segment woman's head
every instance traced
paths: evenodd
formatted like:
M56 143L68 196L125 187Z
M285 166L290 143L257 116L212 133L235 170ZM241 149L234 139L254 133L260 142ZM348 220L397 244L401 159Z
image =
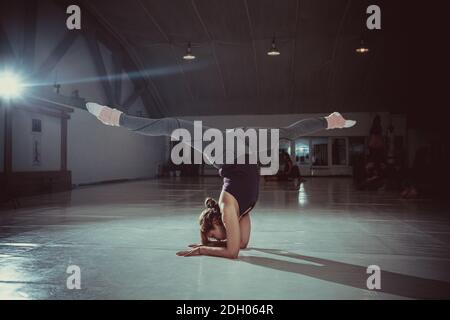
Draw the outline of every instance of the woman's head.
M211 198L207 198L205 201L205 205L206 209L203 210L199 217L199 221L202 241L203 243L207 243L209 238L213 238L217 240L226 240L226 233L225 228L222 221L222 217L219 206L215 200Z

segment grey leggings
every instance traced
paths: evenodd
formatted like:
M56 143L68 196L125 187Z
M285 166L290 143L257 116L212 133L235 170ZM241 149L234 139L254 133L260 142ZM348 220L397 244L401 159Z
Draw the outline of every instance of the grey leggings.
M151 119L131 116L124 113L120 117L120 126L140 134L151 136L171 136L174 130L179 129L186 129L191 134L192 140L192 145L194 148L194 122L186 120L174 118ZM278 128L279 132L279 140L283 139L292 140L301 136L313 133L322 130L327 129L328 125L327 120L322 117L320 118L313 118L301 120L286 127ZM210 128L203 125L203 133ZM222 132L225 137L225 132L223 129ZM245 130L250 128L241 128ZM265 129L263 128L254 128L257 129ZM198 151L202 152L203 149L199 150Z

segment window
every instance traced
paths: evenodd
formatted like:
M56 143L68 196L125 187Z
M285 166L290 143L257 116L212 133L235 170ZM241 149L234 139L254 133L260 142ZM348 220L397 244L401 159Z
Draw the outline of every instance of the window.
M347 150L346 139L344 138L333 138L332 141L332 164L335 165L347 165Z
M32 119L32 132L37 133L41 133L42 131L42 127L41 120L39 119Z
M353 166L358 163L364 159L365 147L365 137L361 137L355 136L353 137L349 137L349 165Z
M312 159L312 165L317 166L328 166L328 138L313 138L312 141L313 154Z
M290 141L280 141L280 145L279 146L280 152L283 151L287 152L290 156L291 153L289 152L291 152Z
M310 150L309 139L307 138L301 138L303 139L298 139L295 144L295 150L296 162L300 165L309 165L310 163Z

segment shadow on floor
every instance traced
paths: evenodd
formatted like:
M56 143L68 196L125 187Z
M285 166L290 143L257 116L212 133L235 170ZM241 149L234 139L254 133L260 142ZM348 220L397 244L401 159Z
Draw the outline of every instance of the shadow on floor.
M250 248L248 249L270 254L301 260L307 263L299 263L283 260L265 257L253 256L240 257L241 261L260 266L277 270L299 274L364 290L373 291L368 289L366 285L367 278L371 275L366 273L367 267L307 256L276 249L270 249ZM381 289L375 291L408 298L419 299L450 299L450 283L448 282L417 277L381 270Z

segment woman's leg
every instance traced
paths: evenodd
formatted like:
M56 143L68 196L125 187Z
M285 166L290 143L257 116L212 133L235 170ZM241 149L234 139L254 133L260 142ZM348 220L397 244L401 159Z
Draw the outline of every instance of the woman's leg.
M328 128L328 123L326 118L313 118L301 120L295 123L294 123L287 127L280 128L280 139L287 139L292 140L299 137L319 131L324 130Z
M95 103L87 103L87 110L94 115L103 123L107 125L123 127L140 134L151 136L164 136L171 137L173 133L176 129L184 129L188 131L190 135L190 144L183 140L183 142L192 147L203 154L204 141L203 140L203 134L210 128L202 124L201 132L195 132L194 122L182 119L172 118L153 119L133 116L128 115L116 109L113 109L106 106L102 106ZM227 133L223 130L220 130L224 137L221 151L216 149L215 154L216 159L225 158L227 145L226 140ZM234 159L246 155L238 153L241 148L235 148L234 152ZM245 138L237 136L238 143L242 143L247 146ZM215 167L220 168L225 161L225 159L219 163L213 163Z
M176 129L186 129L191 134L191 138L194 139L194 123L190 121L180 119L172 118L152 119L132 116L122 113L120 117L119 125L132 131L141 134L151 136L166 136L170 137Z
M179 129L185 129L190 133L191 139L190 145L193 147L200 146L199 152L203 153L203 133L210 128L202 125L202 133L198 138L194 131L194 122L180 119L172 118L153 119L130 116L116 109L112 109L108 107L99 105L95 103L87 103L87 109L105 124L113 126L121 126L140 134L152 136L171 136L174 130ZM306 119L297 122L287 127L280 128L279 133L279 138L292 140L300 136L313 133L322 130L327 129L344 128L346 125L346 121L340 114L336 112L327 117ZM249 149L249 151L257 153L265 150L253 150L247 144L244 137L243 142ZM226 142L224 138L223 152L225 152ZM195 138L199 139L198 143L194 140ZM239 156L235 152L235 159ZM221 130L225 136L225 132Z
M119 126L140 134L150 136L164 136L171 137L172 133L177 129L185 129L190 133L191 139L190 145L195 148L195 137L202 141L204 131L208 130L208 127L202 126L201 136L197 137L194 133L194 122L186 120L171 118L154 119L131 116L124 113L116 109L113 109L106 106L102 106L95 103L88 103L87 106L88 111L94 115L103 123L110 126ZM202 152L202 147L198 151ZM201 143L198 145L202 146Z
M102 106L95 103L88 103L87 106L88 111L94 115L103 123L107 125L123 127L140 134L151 136L166 136L170 137L176 129L185 129L190 132L192 139L194 136L194 122L180 119L172 118L153 119L133 116L128 115L119 110L110 108L106 106ZM209 128L203 127L203 132Z
M301 136L317 132L322 130L329 129L338 129L352 126L357 123L351 120L347 120L339 113L335 112L326 117L313 118L301 120L292 124L287 127L280 128L280 139L287 139L292 140Z
M105 124L115 126L121 126L138 133L153 136L170 136L174 130L182 128L188 130L193 137L194 131L194 123L191 121L173 118L152 119L130 116L118 110L92 103L88 103L87 107L90 112L96 116ZM333 129L346 127L348 122L339 113L335 112L327 117L313 118L301 120L286 127L280 128L280 139L294 139L300 136L313 133L325 129ZM203 132L210 128L203 127Z

